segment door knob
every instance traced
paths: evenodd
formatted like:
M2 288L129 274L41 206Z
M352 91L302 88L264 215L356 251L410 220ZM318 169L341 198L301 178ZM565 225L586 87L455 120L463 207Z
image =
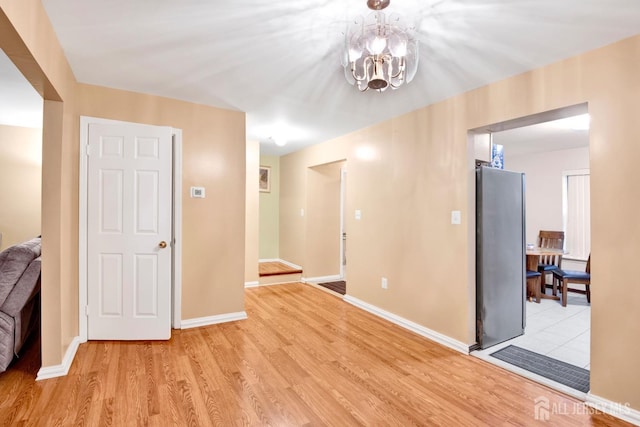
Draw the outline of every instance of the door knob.
M165 248L167 247L167 243L165 241L161 241L159 244L160 249L161 248Z

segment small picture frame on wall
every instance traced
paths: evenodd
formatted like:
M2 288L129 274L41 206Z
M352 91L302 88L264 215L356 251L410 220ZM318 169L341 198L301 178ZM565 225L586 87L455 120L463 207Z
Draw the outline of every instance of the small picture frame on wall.
M270 192L271 176L271 168L268 166L260 166L259 171L259 192Z

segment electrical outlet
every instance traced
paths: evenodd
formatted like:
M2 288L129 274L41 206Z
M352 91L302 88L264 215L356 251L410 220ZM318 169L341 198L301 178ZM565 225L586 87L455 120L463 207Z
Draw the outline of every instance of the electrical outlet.
M462 224L461 223L461 211L451 211L451 224L458 225Z
M382 277L381 282L381 287L384 289L388 289L388 279L384 277Z

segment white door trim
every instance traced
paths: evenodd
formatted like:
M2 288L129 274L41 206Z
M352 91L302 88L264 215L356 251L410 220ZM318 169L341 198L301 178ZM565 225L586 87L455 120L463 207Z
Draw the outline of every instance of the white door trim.
M88 171L87 152L89 123L108 124L135 124L129 122L84 116L80 116L80 155L79 188L79 299L79 334L80 342L86 342L88 335L88 319L87 315L88 295L87 270L87 212ZM173 223L172 238L173 248L172 269L173 273L172 282L172 327L180 330L181 310L181 250L182 236L181 232L182 218L181 204L182 150L182 131L178 129L172 129L173 139L173 193L172 197L173 211Z
M182 179L182 130L173 128L173 207L172 218L173 224L172 228L173 236L172 242L173 246L172 259L173 266L172 289L173 294L172 303L172 329L181 329L181 283L182 273L181 269L182 265Z
M346 187L345 183L347 172L346 168L342 167L340 170L340 234L339 238L340 240L340 255L339 266L340 264L339 274L340 280L345 280L345 267L344 263L345 251L345 245L346 243L343 237L345 230L345 209Z

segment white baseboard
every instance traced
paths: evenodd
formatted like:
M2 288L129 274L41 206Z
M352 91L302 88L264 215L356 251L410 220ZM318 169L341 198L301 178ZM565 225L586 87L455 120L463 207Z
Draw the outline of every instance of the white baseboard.
M336 281L342 280L341 276L339 275L332 275L328 276L323 276L307 278L303 277L301 279L303 283L312 282L318 283Z
M61 364L47 367L41 367L37 374L36 381L59 377L67 375L74 359L78 348L81 342L81 338L77 336L73 338L66 351Z
M259 263L262 262L279 262L284 264L292 268L302 270L302 267L300 266L284 260L282 259L259 259Z
M616 403L595 395L587 393L586 404L598 411L603 412L633 424L633 425L640 426L640 411L634 409L628 406L628 403Z
M445 346L464 354L469 354L469 346L463 343L411 321L367 303L349 295L344 295L343 300L353 305L404 328Z
M205 317L191 319L181 320L181 329L185 329L205 326L222 323L235 321L247 319L247 315L245 311L237 312Z
M260 285L258 281L252 281L250 282L245 282L244 287L247 288L258 287Z

